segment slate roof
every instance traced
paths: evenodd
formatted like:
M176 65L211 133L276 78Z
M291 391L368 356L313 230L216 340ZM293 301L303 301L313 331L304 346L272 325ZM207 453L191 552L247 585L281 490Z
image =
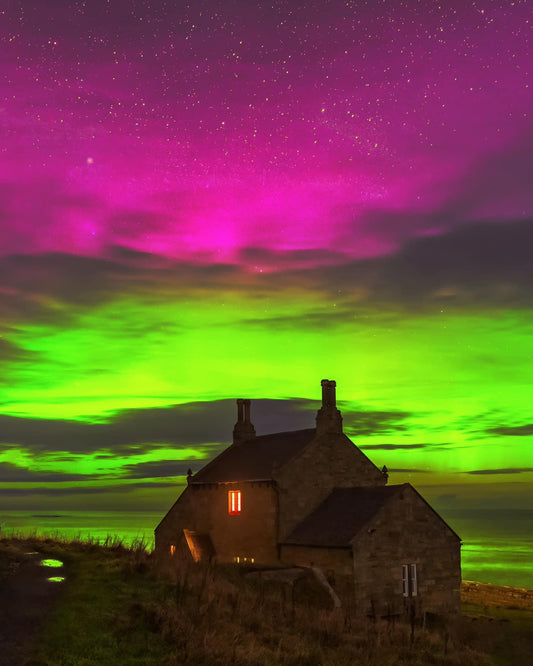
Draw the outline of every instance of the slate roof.
M353 537L371 520L381 507L409 484L387 486L335 488L325 500L306 518L297 526L284 542L288 545L301 545L331 547L348 547Z
M273 468L277 466L281 467L303 449L316 436L316 429L305 429L258 436L248 442L230 446L195 474L191 479L191 483L209 483L239 481L264 480L273 479Z

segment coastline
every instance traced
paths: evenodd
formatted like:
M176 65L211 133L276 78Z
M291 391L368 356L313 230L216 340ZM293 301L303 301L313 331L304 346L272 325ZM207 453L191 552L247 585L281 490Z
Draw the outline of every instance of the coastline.
M473 604L477 606L496 607L521 610L533 610L533 590L517 587L496 585L474 581L463 580L461 586L461 599L464 604Z

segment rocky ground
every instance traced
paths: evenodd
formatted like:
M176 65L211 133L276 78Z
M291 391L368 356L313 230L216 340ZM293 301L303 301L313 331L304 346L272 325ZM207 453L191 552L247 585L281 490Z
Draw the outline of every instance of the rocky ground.
M504 586L499 586L469 581L463 581L461 593L463 602L470 603L482 606L529 610L533 610L533 590Z

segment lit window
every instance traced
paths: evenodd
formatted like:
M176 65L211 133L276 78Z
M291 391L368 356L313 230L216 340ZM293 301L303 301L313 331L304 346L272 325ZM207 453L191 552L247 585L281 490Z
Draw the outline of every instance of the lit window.
M170 547L170 553L172 557L174 555L176 550L176 546L173 544L171 544Z
M406 564L402 565L402 591L404 597L413 597L417 596L417 566L415 562L411 564Z
M241 493L240 489L235 491L229 491L228 496L228 511L229 515L241 515Z
M242 563L246 563L249 562L253 564L255 562L255 558L251 557L234 556L233 558L233 562L238 564Z

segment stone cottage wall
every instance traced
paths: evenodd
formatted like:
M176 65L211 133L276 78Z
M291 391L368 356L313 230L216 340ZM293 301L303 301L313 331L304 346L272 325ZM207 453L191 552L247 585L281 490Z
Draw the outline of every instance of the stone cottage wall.
M460 608L460 541L413 489L407 486L399 497L393 498L359 534L353 543L355 599L357 612L362 615L371 614L384 615L402 613L410 610L411 604L418 615L426 611L437 613L459 612ZM417 595L413 597L403 597L402 568L403 564L416 564L417 574Z
M190 529L210 536L215 550L217 562L233 562L235 557L239 557L240 561L254 559L254 563L274 563L278 561L277 546L277 494L273 484L262 482L245 482L241 483L211 484L189 485L156 531L156 554L169 555L171 544L176 544L184 528ZM242 490L242 510L240 515L228 515L228 490Z
M166 560L170 554L170 545L176 546L179 540L183 528L194 529L194 509L191 505L191 495L188 488L185 488L183 492L160 523L155 530L155 555L160 560Z
M304 567L316 566L322 569L322 570L330 580L340 576L351 576L353 573L353 562L351 548L336 548L318 547L294 545L282 545L281 550L280 557L282 564L289 565L306 566Z
M235 557L239 557L241 562L244 558L253 559L256 564L274 563L278 561L277 544L277 494L273 484L262 482L248 482L246 483L219 484L213 487L196 491L196 495L207 496L206 513L210 509L211 522L209 532L215 548L218 562L233 562ZM240 515L232 516L228 514L228 490L242 490L242 511Z
M327 434L316 438L295 458L274 474L278 485L280 509L279 540L283 541L298 524L329 495L334 487L369 486L381 486L386 484L386 478L381 472L345 435Z

